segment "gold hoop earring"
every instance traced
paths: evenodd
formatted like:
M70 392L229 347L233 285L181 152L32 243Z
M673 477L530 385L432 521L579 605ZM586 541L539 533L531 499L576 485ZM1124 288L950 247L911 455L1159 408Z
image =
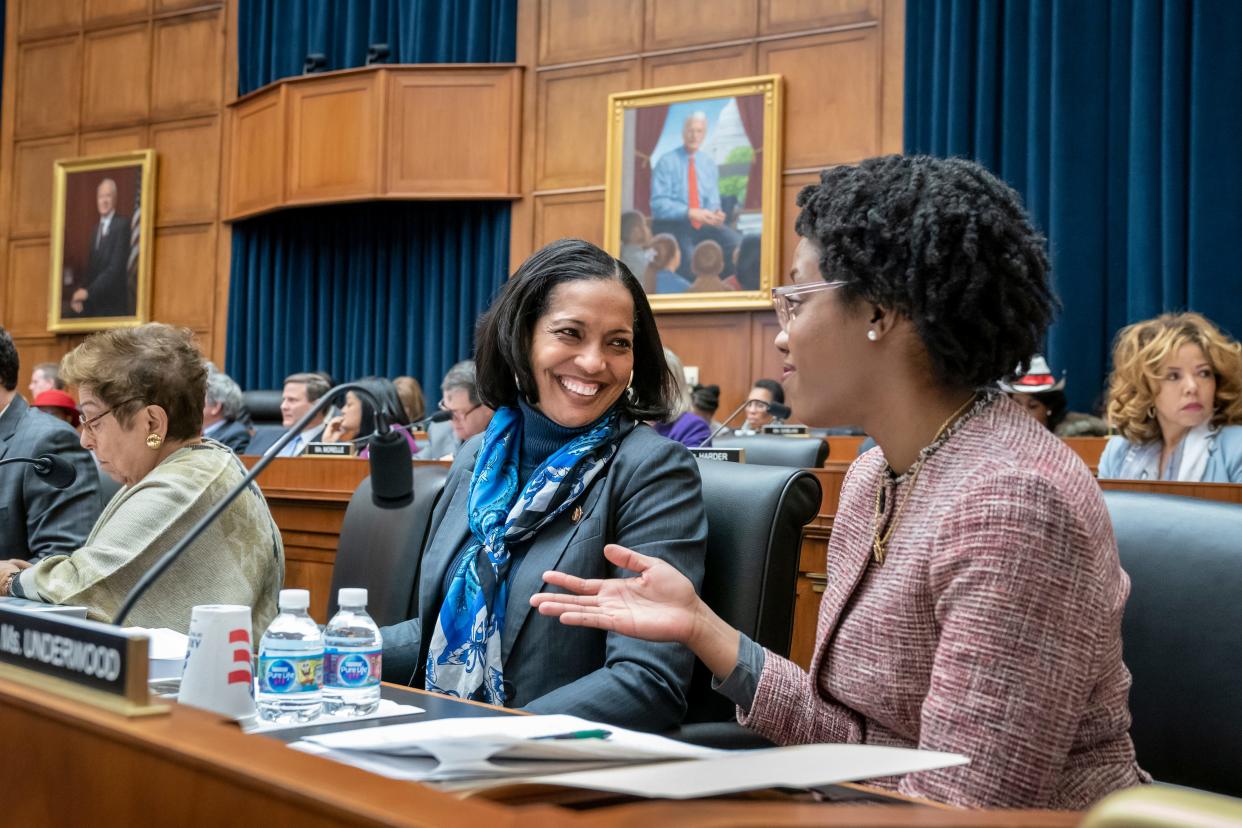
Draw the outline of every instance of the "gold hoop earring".
M147 436L145 443L151 450L157 450L162 446L163 439L158 433L152 433Z

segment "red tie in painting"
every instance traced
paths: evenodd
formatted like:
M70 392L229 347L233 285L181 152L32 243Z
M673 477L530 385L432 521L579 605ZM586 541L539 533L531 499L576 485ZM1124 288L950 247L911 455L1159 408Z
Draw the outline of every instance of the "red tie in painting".
M690 156L688 163L688 205L691 210L695 210L700 208L700 201L697 183L697 179L695 167L694 156ZM695 219L691 219L690 224L694 229L698 229L702 226L701 222Z

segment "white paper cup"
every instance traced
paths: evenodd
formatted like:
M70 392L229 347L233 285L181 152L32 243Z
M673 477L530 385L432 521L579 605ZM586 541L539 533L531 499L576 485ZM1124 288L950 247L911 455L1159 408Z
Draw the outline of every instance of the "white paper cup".
M180 687L179 702L236 718L255 714L251 653L252 649L251 612L249 607L238 605L201 605L193 607L189 631L189 642Z

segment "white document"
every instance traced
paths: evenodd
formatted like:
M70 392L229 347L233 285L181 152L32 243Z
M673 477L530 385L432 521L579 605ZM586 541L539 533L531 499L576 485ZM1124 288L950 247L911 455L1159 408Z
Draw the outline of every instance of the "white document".
M651 798L688 799L776 787L809 788L968 764L969 758L956 754L877 746L841 744L814 744L748 751L738 751L700 761L682 761L609 768L523 778L522 783L555 785L591 789Z
M172 629L160 628L127 627L126 630L144 634L148 639L148 652L149 664L148 679L153 680L179 678L182 673L188 647L188 636Z
M263 720L255 716L245 718L239 721L246 734L261 733L279 730L344 722L351 722L390 717L419 714L424 713L424 709L411 705L405 705L386 699L381 699L376 710L364 716L355 716L342 713L334 714L322 714L309 722L291 723L277 723Z

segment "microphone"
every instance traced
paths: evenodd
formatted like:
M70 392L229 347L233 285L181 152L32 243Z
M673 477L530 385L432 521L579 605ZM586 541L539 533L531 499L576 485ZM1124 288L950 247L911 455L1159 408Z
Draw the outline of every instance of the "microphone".
M452 419L452 412L446 409L438 409L434 412L410 425L417 431L417 427L446 421Z
M736 408L698 447L705 447L728 426L729 422L733 420L742 410L752 403L758 403L764 405L768 411L776 418L784 420L789 418L792 414L792 409L784 404L756 399L748 399Z
M31 464L36 475L42 478L51 487L60 490L66 489L76 481L77 473L72 463L58 456L50 454L46 454L36 458L11 458L0 461L0 466L11 463L26 463Z
M284 433L230 492L222 499L167 552L147 570L127 595L112 623L120 626L141 596L227 508L242 492L246 491L257 477L295 436L302 433L313 419L335 399L348 391L367 399L375 411L376 429L371 443L370 462L374 506L386 509L400 508L413 502L413 471L408 447L403 436L390 425L393 416L365 385L347 383L335 387L318 399L300 420Z

